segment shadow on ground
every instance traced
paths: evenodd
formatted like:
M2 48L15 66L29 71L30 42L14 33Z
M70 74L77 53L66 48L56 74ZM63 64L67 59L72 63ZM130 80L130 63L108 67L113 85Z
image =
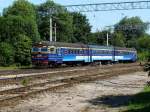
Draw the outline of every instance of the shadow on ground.
M146 92L142 92L140 93L135 95L132 99L129 104L128 110L124 111L125 112L150 112L150 91L144 91Z
M93 105L97 106L104 105L111 107L117 107L126 106L128 103L129 99L131 99L131 96L127 95L122 95L116 96L111 95L107 96L104 96L93 99L88 101L90 103Z
M112 95L99 97L88 101L91 104L97 106L105 105L113 108L127 106L127 109L124 111L122 112L150 112L150 91L145 91L147 92L142 92L132 96L133 95L122 95L114 96Z

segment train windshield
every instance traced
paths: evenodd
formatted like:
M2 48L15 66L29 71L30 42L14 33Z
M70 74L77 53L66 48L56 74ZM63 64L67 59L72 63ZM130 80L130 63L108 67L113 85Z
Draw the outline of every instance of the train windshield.
M48 49L46 48L41 48L41 52L48 52Z
M33 49L32 47L32 52L39 52L41 50L39 48L35 47Z

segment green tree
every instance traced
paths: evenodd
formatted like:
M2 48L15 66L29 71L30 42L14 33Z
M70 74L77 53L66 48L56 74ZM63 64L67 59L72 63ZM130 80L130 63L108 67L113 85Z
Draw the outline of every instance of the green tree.
M13 43L11 42L15 43L17 41L16 38L18 35L19 34L23 34L29 36L27 37L31 37L31 38L34 42L39 40L39 37L37 37L38 33L36 29L37 28L33 21L30 18L29 20L22 18L24 17L19 16L15 16L11 15L10 17L10 15L6 17L0 17L0 41L5 41L9 42Z
M92 33L92 36L88 37L88 42L93 44L104 45L105 46L107 42L106 40L107 38L107 32L109 35L110 40L111 39L113 35L111 34L109 30L108 31L104 30L102 31L98 31L94 33Z
M25 34L30 37L34 41L38 41L40 38L40 36L38 32L38 28L36 18L36 13L34 5L29 2L26 0L17 0L15 1L14 1L13 5L8 7L9 8L5 8L3 12L3 16L6 18L5 23L9 22L8 26L11 30L16 30L14 29L18 30L20 30L19 31L15 31L16 32L12 31L12 32L20 34L23 32L18 32L24 29ZM11 36L12 36L11 38L12 38L14 37L11 34L7 34ZM15 28L13 29L10 28ZM10 30L9 32L11 32Z
M27 65L31 64L31 50L32 42L30 38L24 35L20 34L21 35L18 35L16 44L15 45L15 62L22 65Z
M127 47L132 46L133 44L132 39L133 41L138 39L140 37L144 35L148 27L148 24L143 22L139 17L132 17L130 18L124 17L120 22L115 25L115 32L121 32L125 38L126 39L126 43Z
M138 44L139 50L142 51L150 51L150 36L149 35L145 35L145 36L139 38L137 42Z
M136 42L137 42L137 46L139 46L137 48L139 52L138 55L139 59L144 61L149 59L150 55L150 51L149 53L150 49L150 36L147 34L145 34L145 35L139 38Z
M111 42L113 46L124 47L125 47L125 40L123 34L119 32L115 33L114 32L112 39L111 37Z
M12 15L21 16L24 18L30 18L34 20L36 20L36 13L34 7L35 6L26 0L16 0L11 7L10 5L9 7L4 9L3 14L6 18L8 15Z
M10 44L3 42L1 42L0 45L0 65L4 66L8 66L14 62L14 55L13 48Z
M69 12L66 11L66 9L50 0L47 0L46 2L37 7L38 26L40 35L43 40L49 40L49 33L50 16L54 17L53 18L53 26L54 28L54 23L58 24L57 25L57 41L68 42L70 42L73 35L72 21L73 23L72 17ZM59 14L61 13L56 14L50 13L50 9L51 7L55 7L57 9L62 11L63 13Z
M89 21L86 16L80 13L75 12L70 14L73 16L73 35L72 42L78 42L87 43L88 42L88 38L91 32L91 27L89 23Z

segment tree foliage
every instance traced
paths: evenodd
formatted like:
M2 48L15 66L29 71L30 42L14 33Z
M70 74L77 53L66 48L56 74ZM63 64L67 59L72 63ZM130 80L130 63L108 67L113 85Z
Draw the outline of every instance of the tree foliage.
M15 16L11 15L6 17L1 17L0 20L0 25L1 23L0 30L0 41L16 42L16 38L15 37L19 34L23 34L29 36L33 41L37 41L39 40L39 36L37 30L37 28L33 21L29 19L30 20L24 19L24 18L20 16Z
M130 18L124 17L119 23L115 25L115 31L121 31L126 38L128 40L132 38L138 38L144 34L148 27L146 23L145 23L138 17L132 17Z
M11 30L7 33L11 33L8 35L12 37L14 36L14 33L20 34L24 34L30 37L34 41L38 41L40 40L40 36L38 30L38 28L36 20L36 12L34 8L33 4L32 4L26 0L17 0L15 1L14 1L13 5L8 7L9 8L5 8L3 13L5 20L4 25L8 28L6 28L7 31L7 29ZM9 23L8 24L5 25L6 24L5 23ZM12 31L13 32L13 36L12 33ZM12 30L16 30L14 31Z
M133 45L133 41L138 39L139 38L144 35L148 27L148 24L143 22L139 17L132 17L130 18L124 17L120 22L115 25L115 32L121 32L125 38L126 42L126 46L129 47L136 47L134 46Z
M49 40L50 34L49 36L50 32L49 34L50 28L50 17L52 14L53 18L53 29L54 27L54 23L58 24L57 25L57 41L67 42L71 42L71 39L73 35L71 34L73 34L72 23L73 19L72 21L72 15L70 15L70 13L66 11L66 9L57 4L56 4L52 1L51 0L47 0L46 2L37 7L37 12L38 22L38 26L41 37L44 40ZM53 12L49 12L51 7L54 7L59 9L57 10L61 10L65 13L61 14L62 13L57 14L53 14Z
M15 45L15 51L16 49L15 54L15 62L22 65L27 65L31 64L31 52L30 54L31 50L32 42L30 38L24 35L20 34L21 35L18 35L16 44Z
M8 17L6 16L11 15L21 16L26 19L30 18L31 19L36 20L36 13L34 7L35 6L26 0L15 0L17 1L13 2L13 5L8 7L9 8L5 8L3 12L4 17Z
M1 42L0 45L0 65L5 66L7 66L13 63L14 61L13 55L14 56L13 48L10 44L3 42Z
M91 32L91 27L88 20L86 16L80 13L75 12L70 14L73 16L73 37L72 42L78 42L87 43L88 41L88 40L87 36L88 38Z
M6 53L10 54L7 49L4 49L3 54L1 54L1 57L8 57L6 58L0 58L7 63L5 64L9 65L12 61L9 59L14 59L15 61L15 63L19 63L22 65L26 65L31 63L31 53L29 52L31 49L31 43L34 42L38 41L40 40L40 36L39 36L37 24L36 19L36 14L33 5L26 0L18 0L14 1L13 5L8 7L9 8L4 9L3 15L4 16L0 17L0 42L4 42L8 44L9 45L4 44L3 46L5 46L8 48L12 48L9 46L13 46L14 49L9 49L13 52L15 52L15 54L13 55L9 55L12 57L10 58L5 55L5 53ZM8 62L9 60L10 62L10 63Z
M88 37L88 43L92 44L96 43L94 44L102 45L106 45L107 41L106 43L107 32L109 35L109 38L112 38L110 36L113 36L111 35L110 34L110 32L105 30L102 31L98 31L94 33L92 33L92 35Z
M138 46L140 51L150 51L150 36L148 35L144 35L146 36L141 37L137 40Z
M112 38L111 41L112 45L115 46L121 47L125 47L125 39L122 33L118 32L119 33L114 33Z

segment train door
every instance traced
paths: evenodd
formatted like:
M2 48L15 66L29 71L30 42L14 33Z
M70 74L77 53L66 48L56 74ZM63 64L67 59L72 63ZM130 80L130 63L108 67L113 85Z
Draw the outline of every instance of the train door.
M88 62L92 62L92 51L90 47L88 45Z
M56 50L57 48L57 57L58 63L62 63L62 52L61 47L57 47Z
M114 63L116 59L115 58L115 54L116 56L115 51L115 47L113 47L112 50L112 60Z

